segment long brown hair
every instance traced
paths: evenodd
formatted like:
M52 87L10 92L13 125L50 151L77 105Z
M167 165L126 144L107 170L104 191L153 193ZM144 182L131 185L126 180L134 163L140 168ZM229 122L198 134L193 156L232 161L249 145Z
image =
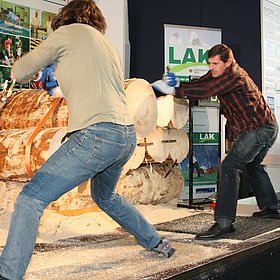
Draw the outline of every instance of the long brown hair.
M52 29L55 30L62 26L67 25L74 23L78 23L87 24L95 28L104 34L106 29L106 22L104 17L101 11L97 6L95 2L91 0L71 0L67 5L62 8L57 15L53 18L52 23Z

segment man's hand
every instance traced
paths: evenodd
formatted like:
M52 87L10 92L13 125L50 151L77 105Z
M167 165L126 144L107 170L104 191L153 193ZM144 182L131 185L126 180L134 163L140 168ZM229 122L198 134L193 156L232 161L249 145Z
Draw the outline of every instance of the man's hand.
M175 75L176 74L172 72L168 72L163 74L163 78L162 78L168 86L173 87L179 87L180 83L180 82L179 78Z
M153 83L152 84L153 89L157 97L164 95L170 95L174 94L174 87L178 87L180 84L180 82L177 76L172 72L166 72L168 73L164 73L161 80L158 80Z

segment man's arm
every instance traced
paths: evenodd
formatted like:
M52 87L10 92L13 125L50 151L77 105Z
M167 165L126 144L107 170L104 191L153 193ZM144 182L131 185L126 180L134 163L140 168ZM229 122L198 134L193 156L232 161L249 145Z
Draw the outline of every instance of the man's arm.
M181 82L180 87L176 88L175 91L175 97L181 98L185 98L188 97L195 100L202 99L204 99L211 96L216 95L216 91L211 91L210 88L211 80L213 79L210 72L209 72L204 75L198 79L191 82Z
M234 75L231 73L225 73L219 77L213 78L210 71L197 80L187 83L182 81L180 87L175 89L175 97L184 98L188 97L195 100L205 99L217 95L222 95L234 91L238 87L239 87L242 82L242 77L238 75Z

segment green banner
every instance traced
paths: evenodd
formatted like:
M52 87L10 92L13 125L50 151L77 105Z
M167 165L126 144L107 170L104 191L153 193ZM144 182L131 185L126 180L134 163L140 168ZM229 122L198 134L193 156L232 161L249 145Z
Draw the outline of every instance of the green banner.
M219 133L217 132L194 132L193 135L193 144L218 144L219 142Z

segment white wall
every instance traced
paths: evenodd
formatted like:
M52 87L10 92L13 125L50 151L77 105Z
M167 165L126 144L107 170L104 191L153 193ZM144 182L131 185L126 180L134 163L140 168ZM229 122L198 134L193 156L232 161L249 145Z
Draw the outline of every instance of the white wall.
M97 0L96 3L102 11L107 23L107 30L106 35L113 41L115 45L118 49L120 53L123 64L123 70L125 78L129 78L130 53L130 46L128 36L128 17L127 0Z

